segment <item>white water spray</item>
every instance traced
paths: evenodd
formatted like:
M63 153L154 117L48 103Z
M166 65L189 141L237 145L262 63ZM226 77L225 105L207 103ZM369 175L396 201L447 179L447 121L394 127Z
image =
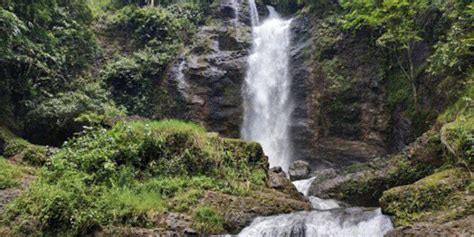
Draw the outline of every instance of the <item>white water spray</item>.
M351 208L345 209L338 209L327 211L322 211L300 212L270 217L260 217L254 220L251 225L243 230L239 235L243 237L285 237L290 236L307 237L344 237L348 236L355 237L381 237L386 233L393 228L390 219L386 216L382 215L380 208L376 209Z
M258 11L256 5L255 0L248 0L248 4L250 9L250 14L252 26L257 26L259 23L259 18Z
M289 136L289 129L291 113L293 112L293 105L291 101L290 94L291 79L289 73L289 63L290 27L291 20L285 20L280 17L272 7L268 7L271 15L260 25L254 25L253 30L253 52L248 59L248 70L243 89L244 105L244 115L241 133L243 139L257 141L262 145L264 152L269 156L269 162L271 167L280 166L286 171L291 161L292 151ZM258 21L258 16L254 0L249 0L250 10L253 23Z

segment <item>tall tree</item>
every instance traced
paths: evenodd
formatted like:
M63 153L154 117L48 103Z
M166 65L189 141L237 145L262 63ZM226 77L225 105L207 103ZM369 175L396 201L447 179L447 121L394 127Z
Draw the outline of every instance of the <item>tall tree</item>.
M428 9L431 1L425 0L387 0L383 1L363 0L344 0L341 5L350 11L345 16L342 23L346 29L352 28L359 29L365 26L370 26L380 29L381 33L377 40L377 44L390 50L395 56L398 64L402 72L410 82L414 99L415 109L418 110L418 100L413 52L416 43L422 40L420 34L422 30L419 24L417 24L417 18Z

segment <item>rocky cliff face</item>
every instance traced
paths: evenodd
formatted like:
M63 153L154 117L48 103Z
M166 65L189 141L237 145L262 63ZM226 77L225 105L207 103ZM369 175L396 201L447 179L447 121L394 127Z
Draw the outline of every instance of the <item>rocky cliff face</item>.
M245 77L247 59L252 43L251 26L248 6L244 0L237 8L231 1L222 1L213 7L213 17L210 23L200 28L193 44L186 47L170 72L170 77L172 82L170 91L180 98L176 111L176 117L192 120L200 123L208 129L219 133L224 136L231 137L239 137L243 110L241 92L241 86Z
M383 78L381 57L372 50L367 38L363 35L352 35L339 32L332 22L303 15L295 18L292 23L291 73L293 78L292 95L295 100L296 108L293 115L292 132L292 141L295 147L295 159L303 159L311 162L312 166L317 168L336 167L361 161L386 154L389 113L384 105L384 90L380 83ZM170 70L170 93L179 99L173 116L199 122L209 129L229 137L239 137L243 109L242 105L241 86L245 77L248 56L251 49L251 27L247 1L241 1L237 9L231 1L222 1L213 7L213 18L210 24L201 27L195 38L194 44L187 46ZM258 7L262 15L266 14L263 6Z
M387 137L389 125L389 112L384 103L384 89L382 85L383 75L383 61L381 55L377 54L369 42L365 34L354 35L337 30L335 21L302 15L295 18L292 24L293 48L291 52L291 67L293 79L293 93L297 106L293 118L293 138L296 152L295 159L301 159L311 161L312 165L318 168L334 167L349 165L355 162L364 161L387 153Z
M331 22L306 16L300 16L293 19L292 28L291 73L293 78L292 95L295 100L296 108L293 115L292 134L292 141L295 147L295 159L309 160L315 168L335 167L369 159L386 153L386 146L389 114L384 104L384 90L381 85L382 75L381 69L383 61L380 56L374 53L363 35L355 36L337 31ZM187 46L170 71L170 92L179 98L174 117L187 119L199 122L209 129L229 137L239 137L240 127L242 120L242 107L241 86L245 77L248 56L251 48L251 31L249 11L245 0L237 8L229 1L223 1L214 7L214 16L211 24L201 27L195 38L194 44ZM259 6L263 16L264 6Z

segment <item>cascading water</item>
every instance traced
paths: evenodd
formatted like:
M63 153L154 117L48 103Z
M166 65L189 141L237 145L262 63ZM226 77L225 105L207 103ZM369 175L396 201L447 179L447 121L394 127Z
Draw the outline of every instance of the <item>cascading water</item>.
M250 9L250 14L252 26L257 26L259 23L259 17L256 5L255 0L248 0L248 4Z
M348 208L344 209L336 209L325 211L306 211L288 214L269 217L260 217L254 220L251 225L243 230L239 235L245 237L285 237L289 236L302 237L316 237L320 236L329 237L344 237L348 236L353 237L375 237L382 236L393 228L389 218L383 215L380 209L354 208Z
M302 193L306 196L308 195L309 189L311 185L315 178L311 178L309 179L294 181L293 183L298 191Z
M291 20L282 20L272 7L268 7L271 15L261 25L257 25L259 21L258 14L254 0L249 0L249 7L253 25L253 52L248 59L248 70L243 89L244 105L244 115L241 133L243 139L257 141L262 145L264 152L268 155L270 166L279 166L288 171L292 151L289 138L289 127L291 114L293 111L293 107L290 96L291 79L289 75L289 57L290 33L289 28Z
M290 95L291 78L289 74L289 59L290 33L289 29L291 20L282 20L273 8L269 7L270 15L260 26L255 0L249 0L249 9L253 26L253 51L248 60L248 70L243 89L244 105L244 116L241 134L244 139L257 141L261 144L265 152L269 157L270 166L281 166L284 170L288 170L292 152L289 137L290 116L293 111L293 107ZM382 236L393 228L389 217L382 215L380 208L376 209L362 208L341 208L338 202L334 200L326 200L315 197L308 197L315 211L305 211L282 215L257 218L237 236L246 237L282 237L293 236L297 237L314 236L334 237L347 236L375 237ZM315 178L293 182L298 190L306 196L311 185Z
M321 199L316 197L308 197L315 211L305 211L288 214L266 217L260 217L254 220L251 225L242 230L238 236L247 237L285 237L289 236L304 237L308 236L313 237L323 236L326 237L343 237L347 236L356 237L364 237L368 236L375 237L382 236L393 228L390 218L382 214L380 208L360 208L356 207L348 208L341 208L338 201ZM308 193L309 187L315 178L305 180L295 181L294 183L298 190L303 193Z

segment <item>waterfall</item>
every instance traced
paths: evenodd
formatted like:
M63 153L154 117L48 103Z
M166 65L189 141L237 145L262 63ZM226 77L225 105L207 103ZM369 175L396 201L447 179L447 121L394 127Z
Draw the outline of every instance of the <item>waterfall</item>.
M188 83L185 78L183 71L186 61L183 59L179 64L178 66L176 75L176 79L178 83L178 89L184 93L189 87Z
M289 137L289 127L291 114L293 111L293 107L290 96L291 79L289 75L289 68L290 24L291 20L285 20L280 17L272 7L268 7L271 15L262 24L253 26L253 51L248 60L248 70L243 88L244 108L244 115L241 133L243 139L257 141L262 145L264 152L268 155L270 166L281 166L284 170L288 170L292 152ZM258 22L258 15L254 0L249 0L252 22Z
M248 4L250 9L250 14L251 22L252 26L257 26L259 23L259 18L258 11L256 5L255 0L248 0Z
M260 24L257 9L254 0L249 0L249 8L253 29L253 50L248 59L248 69L242 92L244 103L244 114L241 134L243 139L258 141L262 146L264 151L269 157L270 166L280 166L287 171L291 160L292 150L289 134L290 117L293 111L293 106L290 94L291 79L289 72L290 20L283 20L272 7L268 7L270 13L268 18ZM390 218L382 214L380 208L376 209L360 208L341 208L338 201L321 199L316 197L308 197L314 211L302 211L288 214L257 218L237 236L252 237L322 236L327 237L350 236L372 237L382 236L393 228ZM306 197L310 187L315 178L298 181L293 183Z

